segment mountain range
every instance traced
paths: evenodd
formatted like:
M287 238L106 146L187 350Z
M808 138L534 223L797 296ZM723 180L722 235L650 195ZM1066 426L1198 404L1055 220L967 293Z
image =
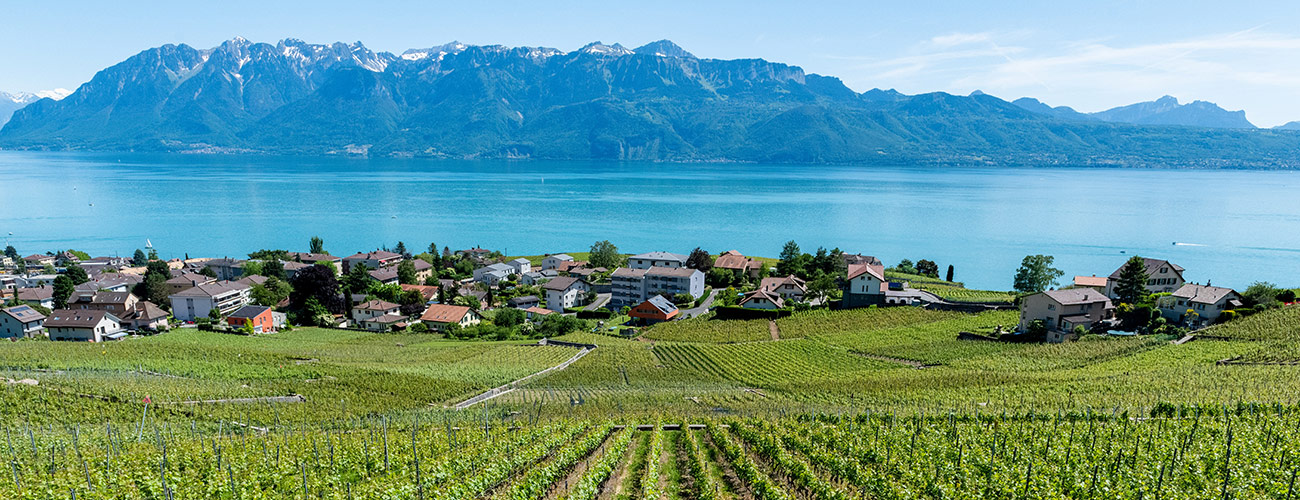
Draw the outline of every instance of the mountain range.
M0 128L7 122L13 113L31 103L44 98L49 98L53 100L59 100L72 93L65 89L55 89L53 90L34 92L21 92L12 94L0 91Z
M479 46L453 43L396 54L370 51L360 43L320 45L289 39L271 45L236 38L208 50L180 44L148 49L100 72L63 100L41 99L18 110L0 132L0 147L30 149L328 154L462 158L530 158L823 163L828 162L901 162L1229 166L1300 166L1300 132L1254 128L1240 111L1230 113L1207 101L1181 105L1173 97L1087 114L1025 98L1010 102L979 92L963 97L940 92L908 95L891 90L853 91L836 78L805 73L801 68L760 59L701 59L666 39L632 49L595 42L570 52L544 47Z

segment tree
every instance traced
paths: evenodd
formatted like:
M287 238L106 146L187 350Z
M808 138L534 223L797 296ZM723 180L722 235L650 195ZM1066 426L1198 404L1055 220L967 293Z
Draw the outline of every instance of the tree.
M1278 302L1277 296L1283 291L1273 283L1260 281L1253 283L1242 292L1240 293L1246 305L1260 310L1276 306Z
M1285 303L1291 303L1296 302L1296 297L1297 295L1295 291L1288 289L1289 290L1284 290L1278 294L1274 297L1279 301Z
M1146 271L1145 259L1138 256L1132 256L1120 270L1120 274L1113 289L1116 296L1121 303L1136 304L1148 295L1146 287L1149 277Z
M917 262L915 266L918 274L933 278L938 278L939 274L938 265L934 262L926 259L922 259Z
M138 295L145 300L152 302L161 306L165 306L168 297L170 293L170 289L166 281L171 278L170 269L165 262L155 260L147 264L143 282L141 283Z
M247 260L242 263L241 267L243 276L262 275L263 267L262 262L255 260Z
M497 311L493 319L493 323L498 326L505 327L516 327L524 323L525 319L525 315L524 311L516 308L505 308Z
M706 274L706 284L715 288L724 288L731 285L736 279L736 273L731 270L719 268L713 268Z
M216 278L217 276L216 272L210 267L204 266L199 272L199 274L212 278Z
M79 285L90 281L88 276L85 270L79 266L71 263L66 269L64 274L74 281L74 285Z
M150 248L148 254L148 260L159 260L159 256L156 250L157 249Z
M399 241L395 247L394 252L403 256L404 257L409 258L409 255L403 241Z
M917 270L914 265L912 261L908 259L903 259L895 266L894 270L900 273L907 274L918 274Z
M56 309L65 309L67 306L67 300L75 290L75 284L72 279L65 275L58 275L53 282L53 301Z
M208 318L215 322L219 321L221 318L220 309L215 307L209 309Z
M317 236L313 236L310 240L309 245L309 253L317 254L321 254L325 253L323 246L323 239Z
M269 278L285 279L286 274L282 260L269 260L263 262L260 274Z
M274 249L262 249L249 254L248 253L249 259L264 261L277 260L290 260L288 252L286 250Z
M290 302L289 309L299 314L312 313L309 309L309 301L315 301L317 306L321 307L328 313L343 313L343 301L339 295L339 285L334 273L322 266L310 266L297 272L290 284L293 290L289 296Z
M591 246L588 260L591 267L604 267L609 269L613 269L622 265L624 258L619 252L618 248L606 239L595 243Z
M336 265L332 262L328 261L320 261L314 264L314 265L328 269L331 273L338 274L338 269Z
M12 259L17 260L19 256L18 252L15 247L11 245L7 245L4 251L4 255Z
M812 299L823 301L830 297L832 293L836 291L838 287L834 276L830 274L823 274L818 278L808 283L808 291L813 295Z
M780 259L777 266L778 273L784 276L793 275L802 275L804 271L802 260L803 255L798 245L795 241L791 240L784 244L783 248L779 256Z
M353 294L361 294L368 293L373 284L379 283L369 273L367 267L363 265L355 265L350 268L349 272L342 277L341 284L346 293Z
M255 303L262 306L273 307L289 297L293 290L291 286L286 282L276 277L270 277L262 284L254 285L251 290L251 296Z
M75 256L81 261L87 261L91 259L91 257L88 253L74 249L68 249L67 252Z
M946 276L945 281L949 282L953 282L954 276L954 267L950 264L947 268Z
M1019 292L1026 293L1033 293L1040 292L1057 284L1057 279L1063 275L1063 271L1051 267L1054 261L1054 257L1045 255L1031 255L1024 258L1014 277L1014 289Z
M830 255L832 260L831 263L831 268L828 272L832 273L837 278L847 278L847 264L845 261L843 251L838 248L838 247L831 250Z
M132 264L137 267L144 266L148 263L148 259L144 251L140 249L136 249L133 256Z
M418 279L414 264L408 260L404 260L397 266L398 279L400 284L416 284Z
M713 258L708 252L697 246L689 255L686 263L686 267L699 270L705 273L709 273L713 266Z

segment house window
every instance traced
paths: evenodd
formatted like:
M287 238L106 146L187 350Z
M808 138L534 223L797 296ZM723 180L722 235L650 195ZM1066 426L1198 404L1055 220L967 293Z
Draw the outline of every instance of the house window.
M1048 307L1049 310L1055 310L1056 308L1057 307L1053 304L1049 304Z

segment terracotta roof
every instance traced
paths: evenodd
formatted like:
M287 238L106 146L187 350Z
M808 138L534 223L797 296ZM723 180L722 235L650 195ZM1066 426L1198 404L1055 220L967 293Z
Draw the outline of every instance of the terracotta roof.
M785 277L774 277L764 278L760 283L759 289L774 290L785 285L792 285L802 291L806 292L806 282L802 279L792 275Z
M378 250L372 252L362 253L358 253L345 258L344 260L386 260L394 258L401 258L401 255L396 253Z
M643 277L648 270L644 269L618 268L610 275L613 278L628 278L639 279Z
M3 311L20 322L23 323L28 323L45 319L46 317L34 309L27 305L19 305L3 309Z
M1185 284L1176 291L1172 293L1172 296L1185 299L1191 302L1207 304L1214 304L1218 302L1228 295L1236 295L1235 290L1228 288L1194 284Z
M369 310L384 311L399 308L401 305L381 300L375 299L354 306L353 310Z
M563 291L568 289L576 283L581 282L581 279L574 277L559 277L554 279L553 279L542 285L543 289L548 290Z
M880 281L884 282L885 278L880 269L873 265L869 264L856 264L848 266L848 279L851 280L864 274L868 274Z
M438 296L439 286L433 286L409 284L400 285L401 289L409 291L412 290L420 292L423 297L427 300Z
M165 281L169 284L189 284L192 286L203 283L215 281L216 279L202 274L182 272L177 276Z
M119 318L101 310L74 310L62 309L52 311L45 323L46 328L88 328L96 326L107 317L113 321L120 322Z
M1104 277L1090 276L1075 276L1073 282L1075 286L1086 287L1105 287L1108 282L1108 278Z
M140 320L152 320L160 318L164 318L168 316L167 312L156 305L148 301L140 301L135 304L130 315L131 319Z
M258 275L252 275L248 276L245 276L235 282L246 285L250 287L250 288L254 285L260 285L265 283L268 279L266 276Z
M470 311L470 307L442 304L431 304L421 316L420 320L440 323L459 323Z
M554 312L546 309L535 306L525 309L525 312L541 315L547 315L554 314Z
M735 250L730 250L720 255L714 262L713 267L717 268L741 271L746 271L751 268L757 267L761 267L762 263L758 260L749 258L744 256Z
M340 257L330 255L321 253L322 254L299 252L289 252L289 256L300 261L310 263L325 261L341 261Z
M253 319L271 309L269 307L256 305L246 305L230 314L228 317L233 318Z
M369 275L376 280L383 282L398 279L398 273L396 269L392 267L386 267L382 269L368 271Z

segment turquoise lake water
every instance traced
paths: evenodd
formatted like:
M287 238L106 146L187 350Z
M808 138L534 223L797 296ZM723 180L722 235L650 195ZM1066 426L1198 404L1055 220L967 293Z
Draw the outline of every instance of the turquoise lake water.
M793 239L808 253L821 246L877 256L890 265L904 258L955 265L956 279L972 287L1006 289L1023 255L1049 253L1067 274L1108 274L1133 254L1166 258L1187 268L1187 279L1240 288L1260 279L1300 287L1300 172L1283 171L837 166L524 161L480 161L0 152L0 235L24 254L74 248L92 253L129 255L150 240L163 257L240 256L264 247L306 251L309 237L319 234L332 254L344 255L402 241L411 249L424 249L431 241L454 249L478 245L516 255L585 250L594 241L607 238L628 253L658 250L686 253L698 245L713 253L734 248L751 255L776 256L785 241Z

